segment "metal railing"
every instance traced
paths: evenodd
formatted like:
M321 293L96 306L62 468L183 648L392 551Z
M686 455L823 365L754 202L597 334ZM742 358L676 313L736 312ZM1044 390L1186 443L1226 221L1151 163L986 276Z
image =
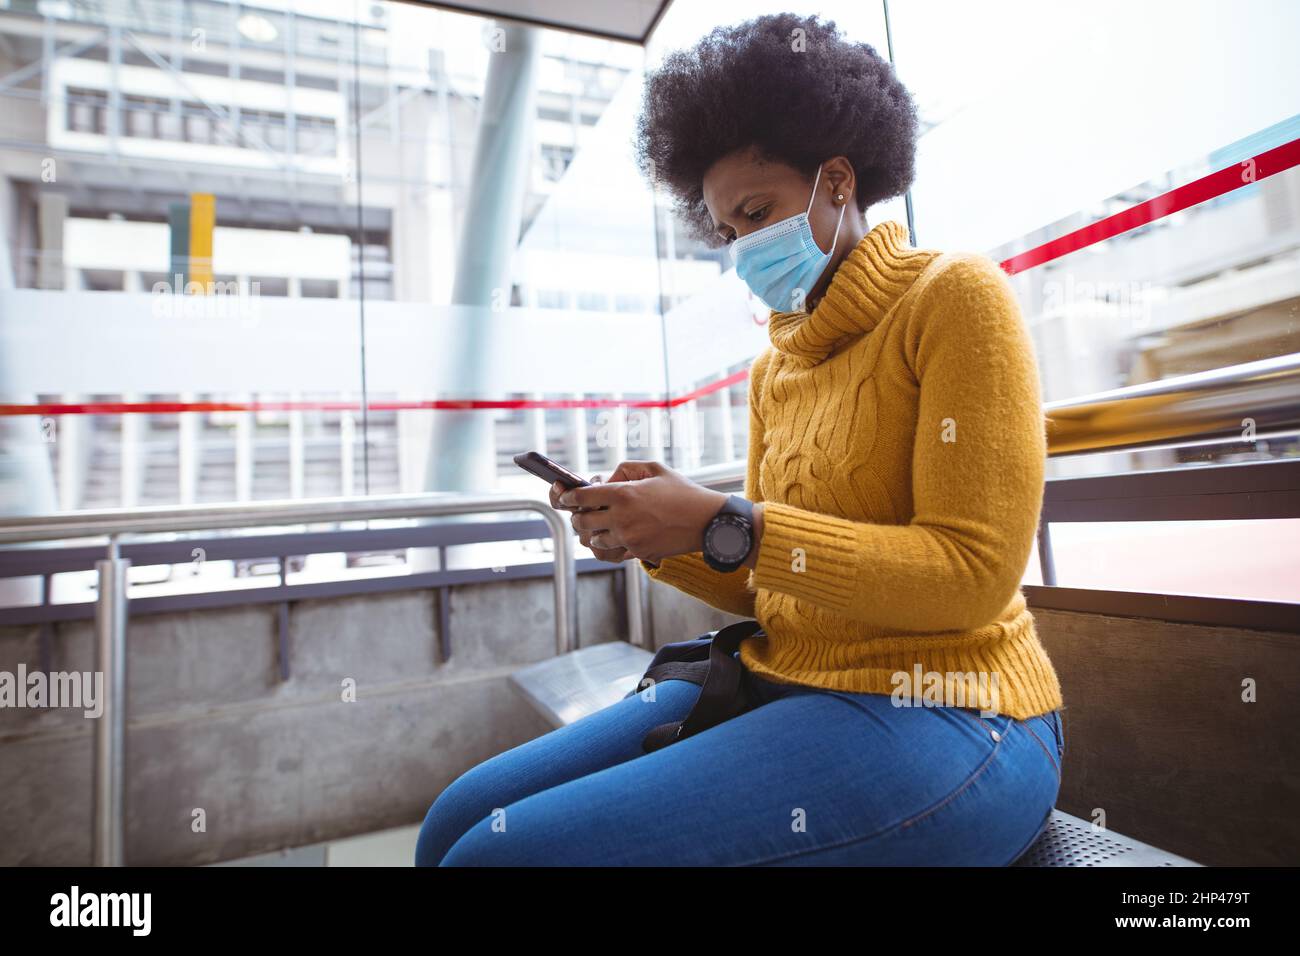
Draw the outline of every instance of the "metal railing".
M543 501L509 495L462 496L455 493L229 504L210 506L73 512L60 515L0 518L0 545L86 538L108 538L106 556L96 563L99 578L95 625L96 669L104 675L103 709L95 732L92 851L95 865L116 866L123 864L125 836L125 697L128 559L121 557L121 537L138 534L177 533L223 529L380 520L414 519L457 515L536 511L546 520L553 538L556 645L557 655L576 647L576 570L570 526L566 518Z
M1145 449L1232 438L1261 438L1300 430L1300 352L1046 404L1048 455L1055 457L1096 452Z

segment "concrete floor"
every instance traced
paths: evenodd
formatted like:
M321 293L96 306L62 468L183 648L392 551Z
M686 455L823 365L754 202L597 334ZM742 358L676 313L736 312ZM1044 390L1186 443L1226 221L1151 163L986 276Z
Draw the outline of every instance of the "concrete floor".
M320 866L343 867L404 867L413 865L414 851L419 825L411 825L356 837L213 864L217 866Z

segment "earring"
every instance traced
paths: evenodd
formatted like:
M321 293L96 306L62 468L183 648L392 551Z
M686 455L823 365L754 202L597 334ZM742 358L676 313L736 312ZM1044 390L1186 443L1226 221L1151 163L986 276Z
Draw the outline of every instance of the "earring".
M843 201L845 196L841 193L836 195L836 200L839 201Z

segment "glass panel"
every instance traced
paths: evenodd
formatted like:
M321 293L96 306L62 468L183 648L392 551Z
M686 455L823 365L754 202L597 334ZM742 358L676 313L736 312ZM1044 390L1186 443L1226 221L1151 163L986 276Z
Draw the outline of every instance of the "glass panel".
M1282 122L1297 113L1296 89L1300 71L1290 38L1300 33L1300 7L1288 0L1256 0L1240 11L1213 0L1150 0L1137 4L1114 0L995 0L977 5L956 0L911 0L889 5L896 61L900 76L920 105L924 120L913 200L919 242L936 247L987 251L1084 210L1088 211L1148 180ZM1136 189L1127 201L1148 198Z
M662 390L657 272L650 201L628 151L643 55L636 46L552 31L506 28L480 18L395 3L390 9L395 35L384 47L384 83L362 83L361 163L365 206L376 222L366 276L386 276L387 286L366 299L370 491L504 491L545 497L547 486L515 465L513 455L536 448L583 475L612 468L621 458L622 401L660 397ZM497 83L494 105L483 103L478 92Z
M332 135L305 150L296 140L296 127L332 131L346 126L355 68L344 48L327 58L305 55L295 43L298 26L351 36L353 3L314 3L308 12L262 11L211 0L177 3L108 1L101 3L11 3L0 17L0 72L10 79L0 96L1 155L0 383L5 470L3 512L215 503L350 492L343 411L290 410L307 394L337 395L342 383L356 402L361 371L355 294L351 276L358 201L347 154ZM367 31L382 20L383 9L363 5ZM324 476L306 460L313 444L323 453Z
M770 12L819 13L885 55L889 48L881 4L672 3L647 48L540 29L519 35L484 18L403 3L110 0L88 4L9 0L0 22L0 406L0 512L17 512L441 490L545 492L510 456L533 447L584 473L607 471L624 458L656 458L685 469L745 458L747 367L768 341L765 308L736 277L729 253L695 242L635 169L632 146L646 68L718 26ZM1283 38L1300 32L1300 7L1259 0L1256 16L1224 16L1214 4L1004 1L978 8L951 0L918 0L890 7L899 74L920 104L923 132L912 208L922 246L982 250L1002 261L1299 138L1294 59ZM1286 168L1012 277L1035 338L1048 401L1299 351L1300 168ZM1294 456L1297 439L1285 436L1167 450L1053 459L1052 476ZM476 143L497 117L485 110L513 110L514 161L493 173ZM868 209L868 223L909 217L902 199ZM1133 64L1159 79L1133 92ZM536 57L521 57L523 37L536 39ZM511 93L491 102L490 79ZM510 76L528 58L525 81Z
M404 4L330 0L252 5L213 0L41 4L14 0L0 16L0 74L15 80L0 90L4 278L0 283L0 427L19 474L4 486L4 512L444 490L544 489L509 459L534 444L585 470L609 467L625 455L625 401L662 402L660 294L651 201L628 152L644 54L637 46L534 29L538 56L515 93L522 162L516 221L484 236L499 183L481 182L475 151L491 67L516 54L492 20ZM457 292L457 266L483 258L486 249L507 265L488 300ZM490 433L486 444L465 448L433 424L463 415L466 401ZM214 197L210 252L186 252L205 214L190 196ZM43 30L55 40L45 83Z
M1300 519L1275 520L1072 523L1052 523L1051 532L1058 586L1205 596L1289 602L1300 602Z
M1011 0L978 6L938 0L891 6L898 69L923 108L924 126L912 203L922 245L982 250L1009 268L1037 348L1048 403L1300 351L1300 204L1300 173L1292 157L1259 157L1300 140L1295 93L1300 73L1286 37L1300 29L1300 7L1262 0L1240 17L1211 0L1134 4L1073 0L1050 4ZM1180 449L1053 459L1050 478L1201 463L1268 459L1293 455L1299 446L1294 436L1257 440L1242 421L1247 440ZM1068 252L1050 246L1039 265L1016 258L1123 213L1134 217L1118 235ZM1188 198L1188 186L1226 169L1228 181ZM1032 39L1045 36L1070 37L1070 42L1045 44ZM1136 68L1155 81L1133 86Z

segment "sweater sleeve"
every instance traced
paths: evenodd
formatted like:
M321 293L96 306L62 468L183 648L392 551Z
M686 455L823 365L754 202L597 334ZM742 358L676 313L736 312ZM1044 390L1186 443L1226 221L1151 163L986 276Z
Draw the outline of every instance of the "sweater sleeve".
M753 617L755 613L755 594L751 582L752 570L744 566L731 573L717 572L704 561L700 551L666 557L655 567L641 559L641 565L652 579L668 584L718 609L744 617ZM764 350L755 360L750 369L748 397L749 413L749 429L744 497L753 502L760 501L758 474L763 452L763 427L757 397L760 393L761 377L765 368L768 350Z
M918 414L912 460L913 517L907 525L867 523L809 511L780 502L765 503L754 584L871 625L921 632L968 630L992 623L1018 591L1033 543L1042 501L1046 447L1040 383L1032 345L1010 282L999 266L986 256L970 253L953 255L918 293L903 335L905 359L919 385Z

